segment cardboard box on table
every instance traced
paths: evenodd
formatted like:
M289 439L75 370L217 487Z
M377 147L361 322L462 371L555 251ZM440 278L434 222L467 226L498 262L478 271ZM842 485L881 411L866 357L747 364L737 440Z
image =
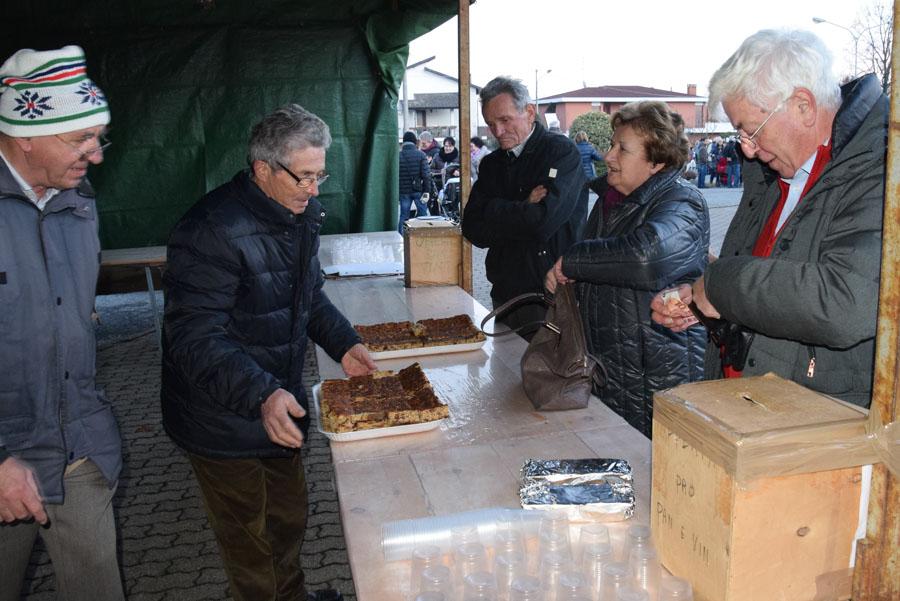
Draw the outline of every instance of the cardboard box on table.
M863 464L873 461L858 442L866 438L866 412L770 374L758 377L702 382L680 386L655 395L652 450L651 525L660 560L674 574L692 581L696 601L823 601L849 598L852 573L851 556L859 520Z
M459 285L461 281L462 259L461 232L459 226L442 219L416 219L406 221L403 228L404 252L404 283L406 287L441 285Z

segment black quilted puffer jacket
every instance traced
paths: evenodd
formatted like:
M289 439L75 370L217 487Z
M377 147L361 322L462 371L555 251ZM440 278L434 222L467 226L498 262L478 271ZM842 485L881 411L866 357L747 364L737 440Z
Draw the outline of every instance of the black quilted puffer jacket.
M596 180L593 187L600 195L585 228L585 239L571 247L563 256L563 273L578 281L577 292L589 350L604 362L609 377L605 387L594 392L601 400L647 436L651 434L653 392L702 379L706 332L699 324L679 334L656 324L650 319L650 301L660 290L682 283L689 283L701 276L707 264L710 233L709 215L705 200L699 191L679 177L677 169L668 169L654 175L612 209L607 219L603 220L602 203L608 188L605 179Z
M184 449L203 456L228 458L289 456L293 451L269 442L260 418L260 405L279 387L291 392L305 409L308 405L301 376L309 337L337 361L360 339L353 328L322 291L323 279L318 258L319 232L325 211L313 198L304 213L296 215L266 196L243 171L230 182L205 195L178 223L169 240L165 288L164 352L161 394L164 426L168 434ZM305 434L309 424L308 415L299 422Z

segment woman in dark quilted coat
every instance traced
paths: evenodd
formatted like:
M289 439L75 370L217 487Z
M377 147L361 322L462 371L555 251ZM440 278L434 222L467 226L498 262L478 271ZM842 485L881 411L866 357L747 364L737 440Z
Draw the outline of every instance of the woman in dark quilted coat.
M708 264L709 214L702 193L678 176L689 155L689 142L684 133L683 119L660 101L631 102L612 117L614 132L610 148L604 157L609 173L589 184L599 197L588 219L583 240L569 248L546 276L546 287L553 292L557 284L575 283L589 351L603 361L609 376L605 385L593 393L636 428L650 437L652 421L652 395L657 391L702 378L706 332L700 324L678 334L651 321L649 303L659 291L698 278Z

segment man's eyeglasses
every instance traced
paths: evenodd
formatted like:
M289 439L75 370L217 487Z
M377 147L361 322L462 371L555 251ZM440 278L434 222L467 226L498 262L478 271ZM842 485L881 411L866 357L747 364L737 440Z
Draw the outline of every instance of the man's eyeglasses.
M763 128L775 113L785 106L786 100L781 100L763 121L759 127L749 137L741 134L738 135L739 143L754 151L758 149L758 145L755 140Z
M105 151L113 143L107 138L106 134L102 134L96 138L96 146L92 148L87 146L95 139L89 138L77 143L68 141L58 135L55 135L58 139L71 148L71 149L79 154L79 159L84 159Z
M286 166L279 161L276 161L279 167L285 171L289 176L295 180L297 186L303 188L309 188L314 182L320 187L328 178L330 175L324 172L314 175L300 177L295 174Z

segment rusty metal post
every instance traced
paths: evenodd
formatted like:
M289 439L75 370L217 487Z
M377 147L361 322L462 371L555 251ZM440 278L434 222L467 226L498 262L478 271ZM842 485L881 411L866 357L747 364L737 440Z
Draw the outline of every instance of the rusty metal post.
M882 424L898 420L898 397L900 378L900 279L900 160L900 90L898 86L898 57L900 53L897 16L900 0L894 0L891 103L886 175L886 192L884 216L882 261L873 399L871 411L879 416ZM900 598L900 482L881 464L874 465L866 537L857 544L857 557L853 580L853 601L895 601Z
M469 7L469 0L459 0L458 17L458 30L459 138L457 145L459 149L461 170L460 179L461 188L460 209L461 215L471 190L471 156L468 142L471 136L470 71ZM473 291L472 272L472 246L465 238L461 238L462 249L461 258L462 270L460 284L470 295Z

